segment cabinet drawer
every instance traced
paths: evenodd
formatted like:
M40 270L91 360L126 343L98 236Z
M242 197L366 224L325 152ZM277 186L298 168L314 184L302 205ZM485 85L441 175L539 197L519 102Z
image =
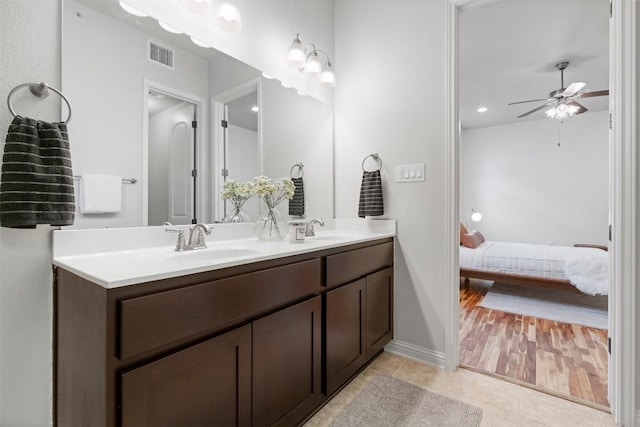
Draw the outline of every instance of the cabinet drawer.
M346 283L365 276L370 273L392 265L393 263L393 241L372 246L354 250L326 257L326 286L331 287Z
M211 333L243 322L253 317L285 305L300 298L318 293L321 286L321 263L320 258L302 262L164 292L120 301L119 320L119 358L124 359L198 334Z

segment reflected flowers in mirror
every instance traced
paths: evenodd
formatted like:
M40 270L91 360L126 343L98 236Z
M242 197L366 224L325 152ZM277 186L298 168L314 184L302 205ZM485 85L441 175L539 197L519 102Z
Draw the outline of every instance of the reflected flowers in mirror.
M232 208L227 215L223 218L222 222L227 223L232 223L249 222L253 221L249 215L242 209L247 200L252 197L250 183L239 183L234 179L229 179L223 185L222 198L232 204Z

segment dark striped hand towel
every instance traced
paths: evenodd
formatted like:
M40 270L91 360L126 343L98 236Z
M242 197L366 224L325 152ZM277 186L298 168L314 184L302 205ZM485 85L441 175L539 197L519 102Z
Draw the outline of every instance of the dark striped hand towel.
M295 188L293 196L289 201L289 216L303 216L305 212L304 187L303 180L302 176L298 178L292 178Z
M67 129L66 123L49 123L27 118L16 116L9 127L5 143L0 184L0 225L4 227L19 228L35 228L37 224L50 224L55 226L72 225L74 221L75 207L74 188Z
M380 216L384 214L384 210L382 190L382 186L380 170L374 171L364 171L362 179L359 202L358 216L362 218L366 216Z

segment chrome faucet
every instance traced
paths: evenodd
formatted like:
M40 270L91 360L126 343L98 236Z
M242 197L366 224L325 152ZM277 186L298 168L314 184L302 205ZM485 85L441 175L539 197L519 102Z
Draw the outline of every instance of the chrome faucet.
M213 229L204 224L200 223L190 229L190 235L188 245L188 249L201 249L206 248L206 243L205 238L203 234L210 235ZM195 236L195 242L194 239L194 234Z
M175 249L177 251L193 250L206 248L206 243L204 234L208 235L212 233L212 228L204 224L197 224L188 230L190 230L189 240L187 244L184 233L187 228L168 228L164 230L167 232L174 232L179 233L178 236Z
M320 225L320 226L324 226L325 225L323 220L321 219L312 219L307 223L305 231L305 236L315 236L315 232L313 224L316 223Z

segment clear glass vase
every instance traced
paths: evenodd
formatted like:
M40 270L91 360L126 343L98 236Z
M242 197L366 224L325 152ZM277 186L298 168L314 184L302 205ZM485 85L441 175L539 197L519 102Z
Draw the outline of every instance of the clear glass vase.
M232 202L232 209L222 220L223 223L236 223L251 222L254 220L244 211L243 207L244 203L237 205Z
M268 207L266 211L258 218L254 225L254 233L257 238L263 240L281 240L286 238L288 234L288 223L276 207Z

